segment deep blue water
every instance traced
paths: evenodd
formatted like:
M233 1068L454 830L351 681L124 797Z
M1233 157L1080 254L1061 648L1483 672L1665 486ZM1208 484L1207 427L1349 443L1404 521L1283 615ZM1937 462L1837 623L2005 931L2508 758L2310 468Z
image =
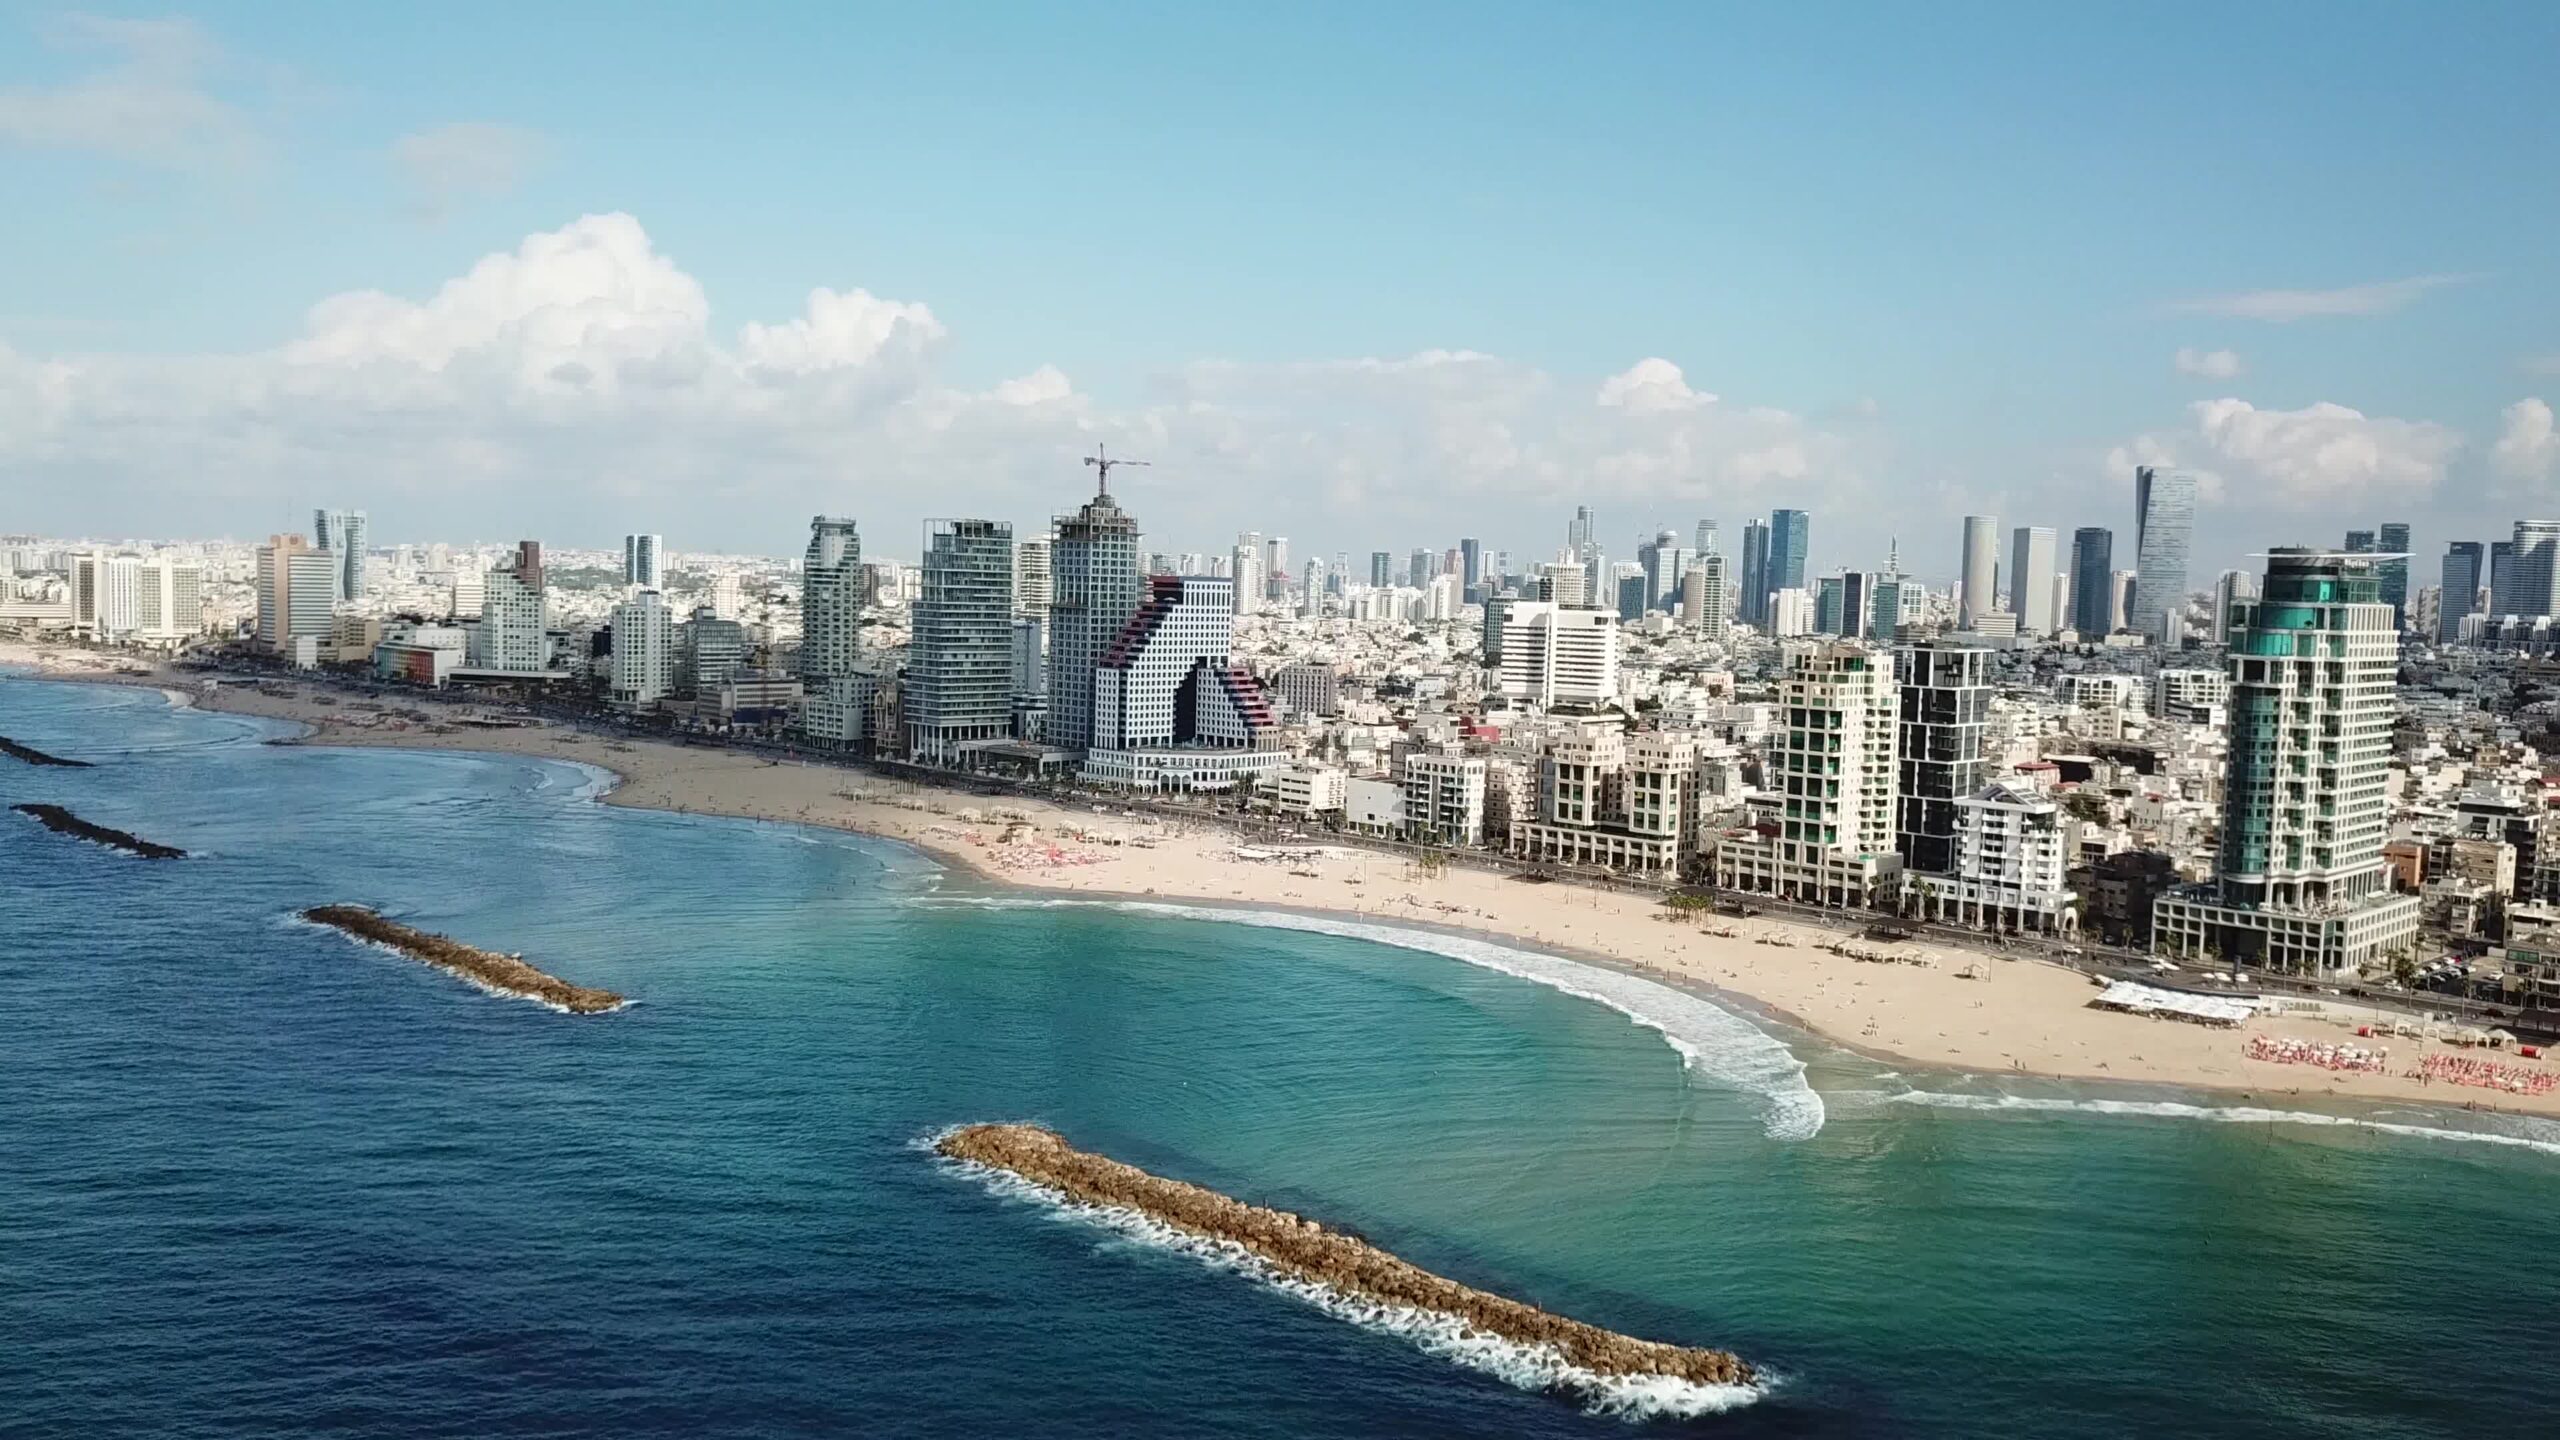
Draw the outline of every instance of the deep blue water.
M2187 1113L2191 1098L1898 1075L1792 1036L1823 1117L1808 1139L1793 1061L1759 1032L1714 1012L1669 1017L1699 1063L1610 1007L1453 958L1349 937L1100 908L979 904L910 850L831 834L600 807L587 771L497 758L267 746L265 722L170 709L156 693L0 680L0 734L101 764L84 772L0 764L0 805L42 798L199 854L148 864L0 818L0 1434L190 1436L1352 1435L2439 1436L2538 1431L2560 1403L2560 1325L2544 1303L2560 1232L2560 1151L2434 1135L2422 1111L2380 1116L2412 1132ZM1783 1378L1755 1402L1718 1414L1631 1420L1509 1383L1180 1255L1074 1221L942 1170L915 1143L944 1125L1033 1118L1130 1162L1347 1223L1423 1265L1639 1335L1733 1347ZM578 1019L499 997L289 918L324 901L358 901L636 998L625 1012ZM2507 1139L2560 1140L2560 1127L2502 1122Z

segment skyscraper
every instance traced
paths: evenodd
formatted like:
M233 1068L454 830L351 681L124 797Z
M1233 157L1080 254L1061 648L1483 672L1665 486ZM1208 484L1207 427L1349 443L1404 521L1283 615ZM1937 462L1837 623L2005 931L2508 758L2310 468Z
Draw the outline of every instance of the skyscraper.
M2459 640L2462 619L2480 612L2479 592L2483 579L2484 554L2482 544L2472 541L2450 542L2443 561L2437 638L2442 644Z
M257 636L259 647L271 653L289 653L296 639L324 640L332 633L337 589L343 571L334 552L309 546L299 534L277 534L256 552Z
M314 510L314 548L335 553L340 572L338 586L340 600L361 599L366 575L365 561L368 525L366 512L359 510L332 511L324 508Z
M1683 620L1709 639L1724 639L1728 632L1730 621L1727 558L1720 553L1706 552L1695 557L1684 577Z
M2102 527L2083 527L2075 531L2071 572L2071 626L2086 641L2107 635L2112 627L2112 531Z
M1829 642L1793 653L1779 699L1786 732L1774 742L1768 759L1769 789L1788 797L1776 838L1722 843L1715 852L1715 883L1721 888L1771 893L1813 904L1863 906L1878 903L1898 867L1895 805L1900 707L1891 659L1854 643Z
M1417 548L1410 553L1408 564L1408 583L1411 587L1419 589L1427 585L1437 569L1435 558L1428 549Z
M1244 532L1231 550L1229 575L1234 580L1233 613L1239 616L1257 613L1266 588L1264 581L1267 557L1262 538L1257 532Z
M2510 602L2496 607L2500 613L2534 617L2554 615L2555 594L2560 594L2560 520L2517 521L2513 527Z
M663 557L663 536L656 534L628 534L624 542L624 584L638 588L664 591Z
M1392 575L1393 557L1390 552L1379 551L1370 553L1370 588L1381 589L1389 587L1393 582Z
M2054 591L2056 534L2052 528L2040 527L2017 527L2013 533L2010 575L2010 613L2017 617L2016 632L2020 635L2042 635L2050 633L2056 611Z
M2154 910L2157 942L2180 955L2217 954L2236 967L2321 976L2404 953L2417 934L2420 897L2391 893L2383 852L2390 812L2386 794L2399 642L2369 559L2341 553L2281 547L2270 552L2260 599L2241 603L2230 650L2229 742L2217 881L2162 896Z
M1770 591L1804 587L1809 543L1810 520L1805 511L1791 509L1778 509L1772 511L1766 581Z
M2404 628L2407 624L2409 599L2408 580L2412 537L2411 528L2406 522L2386 522L2379 526L2378 548L2387 557L2377 564L2380 599L2394 607L2395 624Z
M1462 585L1471 593L1483 580L1483 558L1480 540L1473 537L1462 537L1459 544L1462 560Z
M2195 477L2190 473L2143 466L2136 468L2136 576L2127 627L2156 644L2173 644L2177 637L2171 632L2186 602L2190 545L2196 492Z
M854 519L814 516L802 568L802 642L798 667L808 689L817 690L824 681L853 675L858 657L858 624L864 602L861 542Z
M1997 519L1988 515L1968 515L1963 519L1960 564L1959 628L1972 629L1980 616L1996 611Z
M1769 622L1769 596L1774 587L1769 584L1768 571L1770 530L1767 525L1755 519L1746 523L1743 542L1742 579L1740 612L1743 622L1766 629Z
M928 521L919 596L914 607L908 663L901 702L910 758L922 764L958 765L965 759L969 745L1010 735L1014 689L1014 547L1009 523L975 519Z
M1719 551L1717 522L1710 518L1699 520L1696 525L1694 553L1700 555L1715 553Z
M1277 716L1259 681L1231 658L1234 600L1231 581L1205 577L1156 576L1146 581L1146 592L1104 651L1091 678L1091 739L1083 772L1088 779L1146 789L1208 790L1230 788L1242 776L1268 774L1290 758L1276 743Z
M1052 597L1051 540L1045 536L1019 538L1014 547L1014 603L1016 614L1037 619L1045 626Z
M1896 845L1908 869L1943 874L1953 871L1962 800L1980 790L1989 776L1983 748L1990 706L1989 651L1981 645L1954 639L1941 639L1901 648L1895 653L1899 686L1898 783L1896 790Z
M1094 680L1104 655L1138 607L1142 595L1138 526L1109 495L1105 487L1072 516L1057 521L1052 549L1053 589L1049 643L1048 708L1042 735L1052 745L1084 750L1095 745Z
M540 541L521 540L512 564L487 572L481 613L468 638L468 660L476 668L522 674L547 672L550 668L551 650L547 622L547 582Z

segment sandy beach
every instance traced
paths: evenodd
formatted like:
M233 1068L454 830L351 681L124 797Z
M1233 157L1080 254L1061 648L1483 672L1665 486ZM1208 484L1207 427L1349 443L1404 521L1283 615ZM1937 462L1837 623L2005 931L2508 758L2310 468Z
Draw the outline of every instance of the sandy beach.
M597 765L621 776L605 804L830 827L903 841L991 883L1054 894L1306 910L1445 929L1600 961L1706 990L1870 1056L1937 1067L2071 1079L2142 1082L2244 1093L2272 1106L2303 1097L2334 1097L2560 1116L2560 1092L2534 1096L2418 1080L2408 1074L2423 1053L2457 1053L2417 1038L2357 1042L2351 1028L2369 1014L2352 1006L2257 1019L2241 1032L2096 1010L2090 977L2052 964L1929 946L1894 947L1930 964L1870 963L1817 949L1846 933L1773 919L1679 919L1652 897L1522 881L1456 866L1428 875L1401 857L1337 846L1272 858L1252 857L1232 834L1213 826L1009 797L988 799L881 779L861 771L789 763L713 748L608 738L550 725L503 729L453 727L448 707L320 703L310 686L279 695L233 684L205 689L177 670L114 674L105 656L45 654L0 641L0 664L31 665L52 676L152 686L206 707L304 723L307 744L474 750ZM2391 1047L2386 1072L2341 1072L2247 1057L2251 1035ZM2528 1071L2555 1064L2494 1056Z

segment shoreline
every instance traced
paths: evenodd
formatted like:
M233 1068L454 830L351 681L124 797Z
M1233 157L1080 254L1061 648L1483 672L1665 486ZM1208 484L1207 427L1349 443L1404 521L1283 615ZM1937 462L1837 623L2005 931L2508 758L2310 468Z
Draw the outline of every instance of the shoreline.
M1844 932L1775 918L1678 920L1650 897L1520 881L1458 867L1425 876L1400 857L1308 840L1322 851L1262 861L1236 856L1237 838L1214 826L1022 797L978 797L847 769L771 760L726 749L594 735L551 725L483 730L402 718L417 712L391 697L374 710L229 685L203 692L177 672L91 674L40 666L32 678L172 690L203 709L294 722L304 727L287 745L463 751L584 764L609 775L596 800L624 808L805 825L907 844L993 897L1188 906L1384 926L1547 955L1664 985L1878 1064L1981 1077L2163 1087L2267 1104L2327 1101L2416 1105L2441 1113L2560 1117L2560 1098L2424 1083L2405 1073L2424 1054L2456 1052L2421 1041L2394 1041L2388 1073L2344 1072L2246 1058L2250 1035L2347 1044L2367 1011L2351 1005L2262 1017L2235 1031L2094 1010L2089 976L2043 962L1921 945L1932 966L1863 963L1815 949ZM0 664L33 658L0 643Z

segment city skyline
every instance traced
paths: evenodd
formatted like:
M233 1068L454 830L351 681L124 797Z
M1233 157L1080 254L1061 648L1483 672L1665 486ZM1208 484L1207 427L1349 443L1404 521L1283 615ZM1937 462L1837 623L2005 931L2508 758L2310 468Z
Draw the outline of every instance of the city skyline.
M1375 197L1376 258L1323 243L1292 264L1169 182L1296 215L1317 213L1315 179L1260 147L1203 176L1195 153L1109 127L1044 79L924 154L896 148L849 160L875 181L950 196L927 158L965 162L975 200L925 219L813 209L808 225L763 226L703 197L708 165L638 172L631 141L502 64L463 111L405 88L379 56L267 11L212 9L162 22L1 17L25 42L0 78L0 175L63 201L48 228L0 239L0 455L29 485L17 527L89 535L266 533L271 510L360 503L380 534L573 534L604 508L639 510L706 550L771 553L791 514L859 512L879 535L913 535L933 511L1033 521L1060 507L1059 472L1098 440L1156 463L1128 477L1130 503L1190 545L1257 528L1321 554L1460 538L1535 556L1576 503L1593 507L1611 553L1654 531L1801 507L1824 520L1815 566L1867 567L1941 513L2127 534L2135 464L2197 472L2200 576L2271 544L2328 539L2327 508L2405 516L2425 553L2539 508L2560 463L2548 407L2560 322L2549 296L2549 197L2505 182L2520 137L2491 131L2533 45L2462 49L2481 76L2411 137L2325 98L2295 116L2257 94L2269 70L2292 102L2314 74L2287 27L2261 14L2222 26L2223 62L2152 66L2156 131L2124 139L2108 85L2046 117L2090 178L2059 190L1990 184L1927 141L2021 107L2025 61L2086 65L1958 26L1826 52L1851 70L1887 69L1914 135L1881 139L1945 192L1898 195L1899 221L1942 240L1928 267L1843 223L1882 198L1793 182L1761 165L1703 167L1668 190L1569 179L1475 87L1435 77L1419 96L1271 80L1238 97L1182 93L1204 135L1282 111L1390 137L1378 158L1343 158L1359 182L1423 148L1498 204L1561 186L1596 233L1643 221L1694 230L1679 263L1513 239ZM2428 184L2458 234L2397 218L2334 226L2318 181L2193 165L2162 85L2272 145L2315 121L2387 183ZM1563 135L1633 118L1714 128L1736 102L1672 93L1633 37L1596 30L1473 37L1496 76L1552 40L1589 64L1546 119ZM858 22L917 65L879 95L818 103L813 123L941 112L942 20L869 14ZM1133 181L1101 229L1029 167L1047 146L1083 143ZM1146 52L1171 62L1214 42L1309 43L1289 21L1161 17ZM131 264L135 238L239 208L236 186L262 193L252 213L153 267ZM1439 154L1426 97L1520 142L1499 157ZM280 69L351 90L326 137L261 77ZM1853 137L1759 115L1807 174L1835 167ZM2453 43L2410 22L2377 21L2347 47L2358 64ZM271 173L286 158L361 197L325 217ZM991 130L1029 105L1061 132L1017 156ZM771 49L673 26L653 44L754 58ZM1806 102L1781 62L1749 92L1785 116ZM2192 244L2158 247L2143 213L2206 216ZM431 87L452 41L415 33L402 57ZM1078 36L1026 17L1026 32L1071 48L1127 39L1114 24ZM1784 56L1789 22L1756 19L1729 38ZM1912 551L1913 573L1944 580L1955 569L1941 541ZM1773 238L1808 226L1826 257L1812 269ZM2133 64L2164 39L2110 30L2105 46ZM82 107L100 92L155 100L119 118ZM1002 240L977 225L985 194L1010 201ZM1607 100L1607 78L1638 82L1648 110ZM2044 273L2069 233L2071 284Z

